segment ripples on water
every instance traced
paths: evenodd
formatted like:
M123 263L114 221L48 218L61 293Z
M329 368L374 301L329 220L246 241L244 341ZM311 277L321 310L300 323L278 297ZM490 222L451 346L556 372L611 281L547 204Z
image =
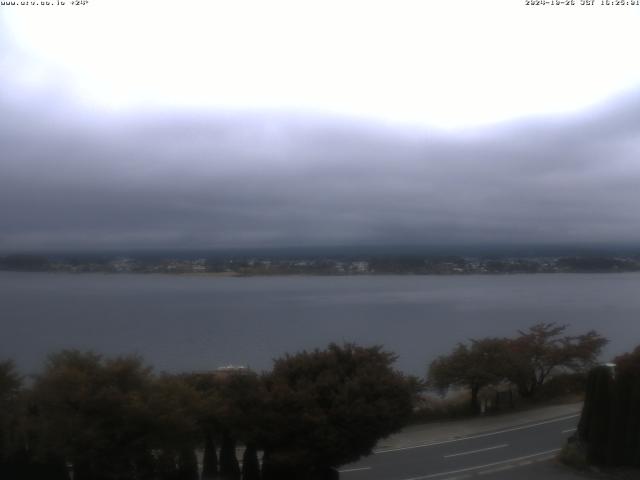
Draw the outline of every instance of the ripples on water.
M408 373L423 375L430 359L451 349L456 342L483 336L506 336L539 321L555 321L570 324L573 333L595 328L611 340L604 357L625 351L640 343L640 274L556 274L483 276L246 277L242 278L154 275L51 274L0 272L0 357L13 357L24 371L37 371L46 353L63 348L89 348L105 353L139 353L160 370L188 370L214 368L226 364L246 364L258 370L269 368L272 359L284 353L323 346L332 341L354 341L361 344L382 344L399 355L397 366Z

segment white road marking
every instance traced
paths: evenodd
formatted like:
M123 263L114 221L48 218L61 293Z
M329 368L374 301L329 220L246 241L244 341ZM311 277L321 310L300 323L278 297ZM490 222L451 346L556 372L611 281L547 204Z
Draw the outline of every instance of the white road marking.
M445 472L436 473L418 477L412 477L402 480L424 480L449 475L477 470L509 463L515 463L527 459L559 452L562 449L554 449L529 455L496 462L478 466L470 467L462 469Z
M577 428L571 428L569 429L564 430L560 433L567 433L572 432L577 430Z
M442 457L447 458L462 456L491 450L508 447L510 445L506 444L502 444L502 445L493 446L475 450L458 453L446 455Z
M500 472L508 470L515 468L515 465L504 465L506 466L495 467L495 468L478 472L478 475L486 475Z
M564 421L573 418L579 417L580 413L559 418L527 425L513 427L499 431L463 437L442 441L397 448L381 449L373 452L376 454L386 453L427 447L446 444L473 439L482 438L525 429L532 428L542 425Z
M347 473L351 472L360 471L371 470L371 467L362 467L358 468L353 468L349 469L339 470L340 473Z

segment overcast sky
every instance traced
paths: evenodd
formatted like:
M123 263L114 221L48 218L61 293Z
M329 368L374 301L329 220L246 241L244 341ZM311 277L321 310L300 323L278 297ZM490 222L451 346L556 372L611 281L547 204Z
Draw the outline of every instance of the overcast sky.
M51 249L257 247L271 246L624 243L640 242L640 78L640 7L528 7L516 0L471 1L307 2L91 0L87 6L0 7L0 251Z

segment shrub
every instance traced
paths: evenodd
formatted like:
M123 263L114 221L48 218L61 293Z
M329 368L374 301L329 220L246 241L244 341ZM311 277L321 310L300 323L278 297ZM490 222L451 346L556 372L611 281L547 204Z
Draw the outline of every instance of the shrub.
M576 373L568 373L556 375L551 378L544 384L540 388L538 392L538 399L543 401L555 399L570 395L583 395L586 387L586 374L581 372Z
M565 445L560 452L558 458L563 464L581 470L586 470L588 466L585 449L579 442L572 442Z

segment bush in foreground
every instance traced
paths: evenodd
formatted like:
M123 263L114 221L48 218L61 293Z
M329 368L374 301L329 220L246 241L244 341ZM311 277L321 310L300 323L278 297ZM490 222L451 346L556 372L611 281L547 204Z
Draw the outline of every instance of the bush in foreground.
M107 358L92 352L63 351L50 356L43 371L29 389L24 388L11 362L0 363L0 478L10 480L45 478L52 480L69 480L66 464L72 466L74 480L198 480L196 449L208 449L202 478L232 480L328 480L337 478L337 467L369 453L379 439L401 428L411 415L417 382L393 370L394 355L378 347L364 348L351 344L331 345L326 349L286 356L275 361L273 371L261 376L251 372L207 372L195 375L156 375L138 356ZM244 470L240 469L236 456L235 444L245 445ZM264 450L262 472L258 460L258 450ZM221 446L219 460L216 456L215 443Z
M342 346L332 344L326 350L301 353L276 360L273 370L265 379L268 392L268 432L265 438L265 480L305 480L315 478L334 478L334 468L371 453L378 440L389 435L403 427L411 415L417 383L391 368L396 356L377 347L365 348L349 344Z

